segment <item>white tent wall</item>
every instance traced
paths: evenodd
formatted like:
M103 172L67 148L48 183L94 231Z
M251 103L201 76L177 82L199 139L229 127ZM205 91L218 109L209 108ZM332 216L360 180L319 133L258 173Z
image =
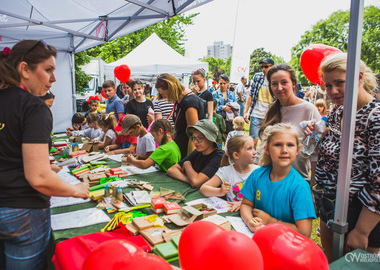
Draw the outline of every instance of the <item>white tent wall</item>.
M56 60L56 68L55 73L56 81L52 86L51 90L55 96L55 100L52 108L53 118L53 132L60 132L65 131L67 127L71 126L71 117L74 113L73 99L72 84L73 84L72 77L72 57L71 53L65 52L58 52Z

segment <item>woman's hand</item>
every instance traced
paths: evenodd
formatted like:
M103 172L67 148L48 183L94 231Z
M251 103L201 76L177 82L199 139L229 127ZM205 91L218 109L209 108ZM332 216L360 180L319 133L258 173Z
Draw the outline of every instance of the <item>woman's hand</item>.
M89 198L89 193L90 189L89 184L88 182L82 182L80 183L79 183L74 186L75 190L73 197L77 198L81 198L85 199Z
M51 168L53 172L54 171L56 173L57 173L63 168L54 164L51 164Z
M227 194L229 192L231 188L231 183L225 182L223 182L220 189L221 189L221 196L223 196Z
M136 160L134 156L132 154L128 154L127 156L126 154L127 160L127 162L130 163L134 162Z
M255 208L252 212L254 217L260 218L260 219L262 223L262 224L267 225L265 224L273 223L272 220L273 218L267 213L261 210Z
M190 88L190 89L193 93L197 94L200 90L199 86L195 85L191 85Z
M355 228L348 234L346 244L345 250L346 248L346 252L349 252L353 250L358 249L367 250L368 246L368 234L361 232L357 229Z
M240 210L241 202L242 201L237 201L239 202L228 202L228 203L230 207L228 210L228 212L236 212Z

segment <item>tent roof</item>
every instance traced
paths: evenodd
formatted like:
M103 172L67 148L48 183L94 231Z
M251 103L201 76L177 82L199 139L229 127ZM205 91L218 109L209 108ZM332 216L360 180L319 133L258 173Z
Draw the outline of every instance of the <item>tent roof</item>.
M105 0L11 0L0 0L0 48L11 47L22 39L43 39L49 44L55 46L58 50L72 52L79 52L133 32L209 2L213 0Z
M126 56L116 61L106 65L106 69L113 69L117 66L124 64L130 66L132 78L135 75L145 75L167 73L177 74L190 73L198 69L203 68L208 73L208 63L192 60L181 55L168 45L154 33Z

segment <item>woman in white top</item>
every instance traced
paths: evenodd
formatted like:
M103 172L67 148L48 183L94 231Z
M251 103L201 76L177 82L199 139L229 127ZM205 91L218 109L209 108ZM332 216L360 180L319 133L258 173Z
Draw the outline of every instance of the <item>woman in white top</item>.
M290 66L284 64L280 64L272 67L267 74L268 84L271 95L275 98L275 101L270 105L265 117L262 127L260 128L259 135L260 136L267 126L273 125L277 123L288 123L298 128L300 122L313 120L318 121L322 118L321 117L316 107L312 104L304 100L299 98L295 95L297 84L295 72ZM316 155L306 156L302 153L299 153L292 165L303 177L305 180L310 181L309 172L313 166L315 169L316 161ZM312 160L312 164L310 163L310 159Z

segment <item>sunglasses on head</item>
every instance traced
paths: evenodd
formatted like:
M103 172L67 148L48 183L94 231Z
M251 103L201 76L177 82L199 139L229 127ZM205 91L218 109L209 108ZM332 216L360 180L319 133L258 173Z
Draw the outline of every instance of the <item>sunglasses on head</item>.
M48 50L48 46L46 42L42 40L39 40L22 56L21 61L23 61L26 56L30 53L40 44L42 44L46 50Z

